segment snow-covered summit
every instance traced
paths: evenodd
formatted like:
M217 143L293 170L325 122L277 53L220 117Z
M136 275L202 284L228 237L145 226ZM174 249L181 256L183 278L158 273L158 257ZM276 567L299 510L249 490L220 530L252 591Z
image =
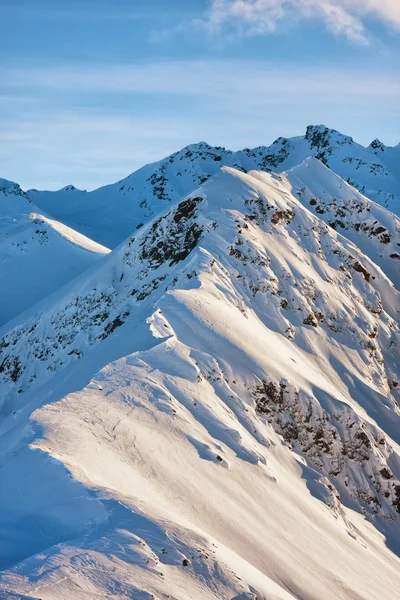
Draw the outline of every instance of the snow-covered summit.
M306 179L313 160L284 175L224 167L141 227L95 267L0 331L0 386L2 401L0 452L4 493L0 501L0 527L10 534L0 546L5 571L0 582L5 591L44 598L115 597L248 600L257 598L347 600L358 596L366 600L395 597L400 584L396 542L400 530L399 341L398 315L399 295L386 273L351 241L310 210L309 195L318 193L318 206L328 207L327 219L337 218L332 197L335 192L354 193L340 178L326 180L324 167L317 163L321 178ZM367 200L357 195L356 202L367 212ZM189 165L179 155L168 164Z
M345 135L336 130L327 128L324 124L319 125L309 125L306 129L305 139L310 143L311 148L315 147L320 149L330 147L337 146L350 145L354 143L354 141L352 137Z
M374 150L376 154L380 151L382 151L382 153L385 149L385 145L377 138L375 138L370 144L368 147Z
M4 226L5 223L9 223L16 215L25 214L34 209L34 206L30 200L28 194L22 190L19 184L2 178L0 178L0 228Z

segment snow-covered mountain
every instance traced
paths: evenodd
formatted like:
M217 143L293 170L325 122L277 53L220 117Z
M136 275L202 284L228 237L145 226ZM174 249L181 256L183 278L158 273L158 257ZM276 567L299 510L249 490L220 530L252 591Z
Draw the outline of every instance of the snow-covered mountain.
M95 264L109 250L63 224L40 214L38 208L34 206L18 184L2 179L0 185L0 325L2 325L64 285L88 268Z
M400 585L400 451L399 294L391 280L398 259L391 256L400 242L397 220L313 159L279 174L223 167L176 203L143 226L87 272L0 331L1 458L0 523L1 590L16 598L67 599L96 598L252 600L395 599ZM155 195L143 209L150 220ZM168 172L164 192L173 201ZM183 178L194 178L198 163Z
M258 170L278 172L285 171L300 164L309 157L315 157L365 195L395 213L400 215L400 144L394 148L387 148L376 139L367 149L354 141L350 137L321 125L308 127L304 137L279 138L269 147L261 147L233 152L221 147L213 147L203 142L189 146L156 163L145 166L117 183L89 192L78 190L70 185L57 192L41 192L31 189L28 194L32 201L45 211L80 232L106 246L114 248L139 227L166 210L166 204L175 202L219 171L221 166L230 166L243 171Z

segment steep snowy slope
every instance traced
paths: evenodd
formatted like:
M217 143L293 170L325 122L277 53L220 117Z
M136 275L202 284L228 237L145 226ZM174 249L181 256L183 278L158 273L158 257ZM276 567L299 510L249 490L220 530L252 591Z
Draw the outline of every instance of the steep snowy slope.
M278 172L287 170L301 163L309 156L316 157L367 196L395 213L400 214L400 147L377 149L377 142L367 149L356 143L349 137L322 126L308 126L305 137L279 138L270 146L233 152L220 147L213 147L203 142L191 145L156 163L145 166L121 181L88 193L69 186L58 192L41 192L31 189L27 195L42 209L73 228L108 247L115 247L138 227L166 209L165 204L176 201L219 171L221 166L229 166L245 171L256 169Z
M166 213L144 227L89 272L0 332L1 427L0 554L4 570L0 585L5 595L46 600L89 598L275 600L395 599L399 588L400 450L398 293L384 273L352 243L304 207L286 179L260 172L243 173L226 168Z
M1 291L0 302L0 326L74 278L92 265L101 257L110 251L102 246L64 225L37 213L38 209L30 201L17 184L0 179L0 287Z
M400 288L400 218L364 196L316 159L309 158L283 175L291 185L292 192L299 197L300 201L334 229L339 231L354 243L385 272L399 290Z
M380 140L376 139L369 145L368 150L372 151L378 158L380 162L386 166L394 174L398 173L399 166L400 162L400 143L393 147L388 147L383 144Z

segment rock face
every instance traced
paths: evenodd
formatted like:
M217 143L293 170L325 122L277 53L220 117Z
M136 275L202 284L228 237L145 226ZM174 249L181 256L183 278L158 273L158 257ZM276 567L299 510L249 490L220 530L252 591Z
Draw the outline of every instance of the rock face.
M387 447L385 438L366 421L351 411L336 406L331 413L323 408L312 396L308 396L289 385L285 380L278 384L265 380L260 384L254 387L254 394L257 411L266 417L276 430L291 447L300 451L309 457L313 464L329 478L330 484L329 489L334 495L331 506L335 507L337 502L342 497L350 496L360 507L363 513L375 513L380 514L390 521L395 520L400 512L400 482L387 467L388 459L393 449Z
M108 247L114 248L136 229L167 210L166 203L174 203L217 173L222 166L229 166L244 172L255 170L279 172L291 169L313 156L366 196L395 213L400 215L400 181L399 177L400 145L393 148L383 146L376 140L367 148L355 143L352 138L322 125L307 127L305 137L279 138L269 147L265 146L233 152L221 147L214 147L204 142L190 145L160 161L143 167L119 182L88 193L69 186L58 192L41 192L33 189L28 192L29 198L43 210L89 237Z
M282 600L395 597L400 583L396 545L400 530L400 453L399 294L391 279L394 246L399 234L393 215L356 191L313 158L297 168L279 174L225 167L131 234L125 242L71 284L0 331L1 459L4 492L0 499L0 527L11 534L0 546L3 571L0 589L14 595L79 598L83 597L233 599L278 598ZM308 128L305 143L320 150L329 162L332 133L320 128ZM164 200L170 193L167 175L152 182ZM217 164L222 151L203 146L201 152ZM352 139L340 138L337 144L347 148Z

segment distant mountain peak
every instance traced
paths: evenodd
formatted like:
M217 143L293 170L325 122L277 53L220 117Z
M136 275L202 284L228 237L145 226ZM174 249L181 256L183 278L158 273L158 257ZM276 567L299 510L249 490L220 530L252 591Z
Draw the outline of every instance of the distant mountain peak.
M324 125L320 124L321 125L309 125L306 130L305 139L310 142L311 147L324 148L329 146L335 143L340 145L353 143L354 141L352 137L345 135L334 129L330 129Z
M2 178L0 178L0 192L2 192L7 195L10 195L21 196L29 200L27 195L21 188L19 184L9 180Z
M384 151L385 149L385 145L377 138L376 138L370 143L369 147L375 150L379 150Z
M272 146L279 144L286 144L288 142L288 138L280 136L277 139L276 138L272 144Z

